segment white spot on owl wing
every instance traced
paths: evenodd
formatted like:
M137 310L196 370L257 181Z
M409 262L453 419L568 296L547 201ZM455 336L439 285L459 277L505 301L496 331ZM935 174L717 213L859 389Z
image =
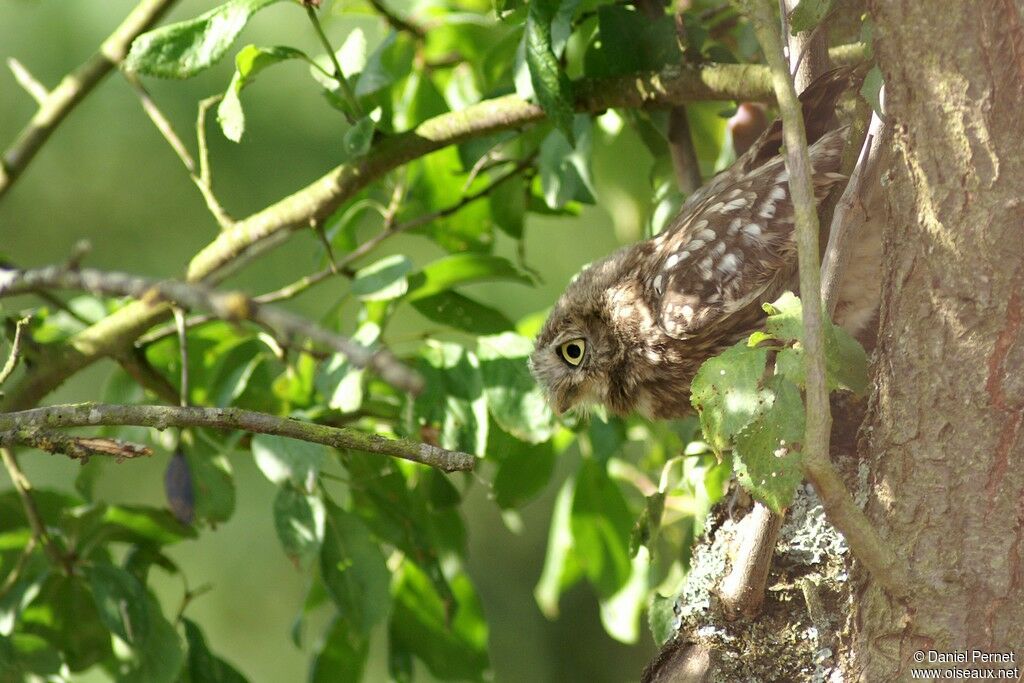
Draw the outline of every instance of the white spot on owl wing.
M655 277L653 282L653 286L658 295L662 294L663 290L663 278L660 274Z
M685 245L685 251L693 252L705 246L706 242L700 239L694 239L689 241Z
M672 268L679 262L680 258L679 254L671 254L666 260L663 267L664 271Z
M689 305L683 305L680 310L681 315L689 322L692 318L694 314L694 309Z
M786 196L786 190L782 185L777 185L770 190L769 198L771 201L776 202L783 200Z
M775 214L777 209L777 205L769 200L763 204L759 212L759 216L763 218L768 219L772 218Z
M782 183L788 182L789 175L787 170L782 170L777 177L777 182Z
M721 271L725 273L733 273L738 270L739 260L736 254L728 253L720 260L717 267Z
M725 252L726 248L725 243L720 241L716 243L709 253L712 258L719 256Z
M696 237L705 241L711 241L716 239L717 235L715 231L711 229L704 229L697 233Z
M733 235L737 234L741 227L742 227L743 221L740 217L732 220L728 228L728 235L732 236Z
M753 239L760 239L762 232L761 226L755 223L750 223L743 228L744 234Z
M730 201L724 204L723 208L720 210L724 213L742 209L748 206L748 201L744 198L738 198Z
M692 228L693 231L698 231L706 228L709 223L708 219L701 219L694 224Z

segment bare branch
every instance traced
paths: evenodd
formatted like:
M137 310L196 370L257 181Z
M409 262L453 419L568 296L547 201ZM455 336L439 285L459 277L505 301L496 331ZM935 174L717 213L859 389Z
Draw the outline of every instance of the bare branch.
M234 223L234 219L226 212L214 194L209 182L209 175L206 158L205 140L200 140L200 151L204 158L203 166L197 169L196 163L169 121L153 100L139 79L132 74L125 72L124 77L138 95L144 111L184 165L190 178L199 190L209 210L222 229L229 227Z
M116 458L118 462L142 456L150 456L154 452L147 446L136 444L113 438L71 436L45 429L31 427L0 431L0 446L8 447L18 444L53 454L64 454L70 458L86 462L91 456L106 456Z
M0 386L10 377L16 367L20 356L24 329L30 321L30 317L24 317L16 323L15 333L10 353L4 365L0 370Z
M401 17L387 7L382 0L369 0L369 4L373 7L375 11L381 15L393 29L400 31L408 32L416 38L421 39L425 38L427 30L421 26Z
M64 118L98 83L111 69L122 61L134 39L162 17L177 0L142 0L88 60L63 78L56 88L48 92L36 113L11 146L7 148L0 160L0 198L4 195L25 169L41 147Z
M345 355L355 367L370 367L393 386L416 394L423 389L422 379L414 372L403 365L387 350L371 351L338 334L325 330L294 314L262 305L240 292L218 292L204 286L172 281L157 281L121 273L85 269L70 271L58 266L28 270L0 269L0 298L47 288L80 289L102 295L132 297L149 306L169 302L185 308L206 310L226 321L250 320L266 325L287 337L301 337L323 345Z
M829 392L826 382L818 240L819 228L811 182L809 158L800 107L783 53L781 41L773 20L771 0L744 0L772 73L773 83L784 124L783 131L790 190L796 219L801 295L803 299L803 313L806 384L806 428L803 455L804 471L821 498L828 518L845 536L856 558L866 566L878 582L899 598L911 594L912 586L908 570L883 541L852 497L829 460L830 416Z
M868 218L865 206L865 196L879 187L882 169L883 141L886 137L884 123L877 113L872 113L869 129L853 172L845 189L836 206L822 265L822 297L828 313L832 315L836 309L844 273L852 252L851 245L856 242L858 232Z
M204 427L226 430L236 430L281 436L343 449L351 449L396 457L432 466L447 472L472 470L477 459L473 455L404 439L390 439L352 429L325 426L238 408L214 408L142 405L127 406L89 403L57 405L18 412L0 414L0 433L14 430L123 425L143 426L164 429L171 427Z
M38 105L42 105L45 101L49 93L45 86L37 80L21 62L15 58L11 57L7 61L8 66L19 85L35 100Z

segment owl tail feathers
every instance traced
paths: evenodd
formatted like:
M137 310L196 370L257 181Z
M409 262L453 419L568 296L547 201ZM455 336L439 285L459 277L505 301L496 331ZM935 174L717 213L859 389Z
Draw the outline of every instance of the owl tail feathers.
M837 104L844 93L855 88L859 88L869 68L868 63L835 68L819 76L799 95L808 145L813 145L829 132L839 128L839 123L836 113ZM737 163L740 168L749 171L772 159L780 153L783 140L781 119L775 119Z

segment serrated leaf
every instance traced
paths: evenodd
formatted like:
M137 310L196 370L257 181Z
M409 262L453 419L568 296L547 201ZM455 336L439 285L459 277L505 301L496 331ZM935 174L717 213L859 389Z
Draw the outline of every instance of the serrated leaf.
M150 619L148 613L148 603L144 588L133 575L116 566L108 564L95 564L84 567L83 572L88 582L101 620L107 628L125 642L135 647L140 647L145 644L149 631Z
M794 36L801 32L810 30L817 26L828 14L831 8L832 0L800 0L799 4L793 9L789 16L791 32Z
M759 413L763 410L771 399L770 393L758 388L758 383L763 375L768 352L761 348L749 348L745 341L741 341L718 356L707 360L697 372L691 384L691 402L698 413L706 442L719 454L729 447L732 439Z
M308 495L286 484L279 489L274 501L273 510L275 530L286 554L298 565L307 561L318 554L324 539L326 514L323 502L318 496Z
M241 90L252 82L259 72L272 65L283 61L297 58L309 61L308 56L300 50L285 46L263 47L251 44L242 48L236 55L236 69L217 110L217 119L226 138L236 143L240 141L245 129L245 119L240 98Z
M758 415L736 436L733 457L734 468L741 484L755 498L777 513L781 513L792 501L796 486L803 478L800 445L804 438L805 420L803 402L798 388L791 382L780 376L774 376L767 384L774 397L769 407Z
M469 579L463 574L456 575L451 582L455 605L447 604L437 592L428 576L412 562L405 561L395 591L395 608L389 624L389 634L399 648L413 654L423 662L435 677L444 680L462 680L481 681L489 666L487 650L488 627L483 617L478 597Z
M390 577L383 554L364 523L355 515L331 505L327 511L324 537L320 558L321 576L342 617L347 620L353 629L364 636L368 635L373 626L381 621L391 608Z
M409 276L409 290L405 300L414 301L439 293L460 285L492 281L511 281L526 284L532 284L530 279L505 258L486 254L473 253L450 254L426 265L419 271Z
M513 328L514 324L505 314L457 292L447 291L419 299L412 302L412 306L422 315L432 321L446 325L452 328L476 334L496 334Z
M252 440L252 452L258 467L271 482L280 485L288 481L300 489L311 490L314 481L327 455L327 448L323 445L282 437L257 433Z
M575 141L572 126L574 111L574 104L571 83L559 64L552 47L551 25L558 3L554 0L539 0L530 3L524 35L526 60L534 93L540 106L555 125L564 134L571 144Z
M198 625L186 618L182 618L188 650L188 654L186 667L188 675L188 683L246 683L247 679L231 665L211 652Z
M412 263L405 255L395 255L385 257L376 262L357 271L351 286L352 293L366 301L384 301L397 298L405 294L408 288L408 281L406 276L413 267Z
M357 683L363 680L363 674L369 650L369 640L367 636L355 629L347 619L337 616L330 625L326 637L318 648L313 663L310 678L311 683Z
M538 443L549 440L557 428L557 423L543 392L531 375L528 366L529 356L533 349L533 343L526 338L511 331L500 335L478 338L478 354L485 395L490 413L501 428L516 438L531 443Z
M124 65L127 70L153 76L182 79L191 77L211 66L221 58L254 13L280 0L229 0L221 5L195 18L160 27L142 34L134 40Z

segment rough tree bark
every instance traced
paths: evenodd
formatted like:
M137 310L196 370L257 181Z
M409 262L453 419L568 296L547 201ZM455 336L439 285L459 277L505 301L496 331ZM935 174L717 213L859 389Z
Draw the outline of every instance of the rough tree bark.
M867 513L925 584L909 605L896 605L865 575L853 618L854 674L864 681L909 680L917 651L979 650L1015 654L1018 669L1024 652L1024 440L1021 435L1024 418L1024 108L1024 24L1021 0L997 0L936 3L913 0L872 0L869 4L876 25L876 54L887 84L887 107L894 126L898 159L893 169L885 243L886 264L878 351L875 363L876 388L864 433L864 458L869 469Z

